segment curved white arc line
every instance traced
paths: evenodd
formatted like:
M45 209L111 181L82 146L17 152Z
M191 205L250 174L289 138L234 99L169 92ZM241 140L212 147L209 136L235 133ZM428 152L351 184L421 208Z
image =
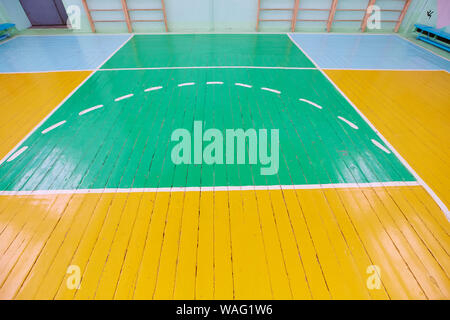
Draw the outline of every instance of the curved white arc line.
M184 83L178 84L178 87L189 86L191 86L195 84L195 82L187 82L189 83Z
M322 109L323 109L323 107L313 102L306 99L302 99L302 98L298 100L309 104L317 108Z
M377 141L373 139L371 139L372 143L379 148L385 152L389 154L391 153L391 152Z
M161 86L157 86L155 87L151 87L144 90L144 92L146 92L162 89L163 87Z
M93 107L92 107L84 110L80 112L79 113L80 116L92 111L103 107L105 105L98 105Z
M28 149L28 146L25 146L21 148L17 151L9 158L5 161L8 162L13 161L15 159L25 151Z
M344 122L354 129L357 129L355 130L359 129L359 127L353 123L346 119L340 116L338 116L338 119L342 120Z
M45 129L40 133L45 134L50 131L64 124L65 122L66 124L66 120L62 120L64 121L61 121Z
M224 83L220 81L210 81L205 83L208 85L213 84L220 84L220 85Z
M277 90L269 88L263 87L260 89L263 90L271 92L278 94L281 94L281 92Z
M437 204L442 211L446 217L449 222L450 220L450 211L444 203L433 190L419 175L411 166L401 155L389 142L376 128L371 122L356 106L336 84L332 80L317 64L292 38L289 32L287 35L294 45L309 59L323 75L335 88L350 104L354 109L362 118L375 132L379 137L392 151L400 161L409 171L416 179L423 188L424 188Z
M117 98L113 101L120 101L124 99L130 98L131 97L135 95L131 93L132 94L125 95Z
M388 146L401 162L417 180L423 188L424 188L437 204L441 210L442 210L448 221L450 221L450 211L441 199L437 195L428 185L418 174L411 166L400 154L389 142L376 128L371 122L356 106L336 84L332 80L302 48L292 39L291 34L288 33L288 37L297 48L310 59L310 60L323 75L335 88L350 104L354 109L363 119L375 132L384 143Z
M248 88L252 88L252 86L247 84L239 83L235 83L236 86L239 86Z

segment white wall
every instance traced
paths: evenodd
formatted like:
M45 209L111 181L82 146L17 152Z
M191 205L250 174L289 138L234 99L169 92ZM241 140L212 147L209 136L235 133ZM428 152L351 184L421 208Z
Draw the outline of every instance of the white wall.
M10 22L15 23L18 30L22 30L30 27L31 24L22 7L19 0L0 0L0 7L1 5L0 15L2 11L4 14L3 20L7 20L3 22Z
M251 32L255 31L257 15L257 6L258 0L165 0L169 30L173 32ZM163 23L145 22L133 23L134 32L165 32ZM283 32L290 31L290 22L261 22L259 31L268 31ZM318 31L323 33L326 29L326 22L298 22L296 32ZM333 22L332 31L343 32L359 32L361 22L345 22ZM127 32L126 23L96 23L97 32ZM89 0L90 9L112 8L121 9L121 0ZM161 8L161 0L127 0L128 8ZM295 0L261 0L262 7L269 8L292 8ZM332 0L300 0L300 8L330 8ZM369 0L340 0L337 8L365 9ZM82 10L82 21L81 32L90 32L90 27L80 0L62 0L67 8L71 5L79 5ZM361 19L365 12L361 11L338 11L335 19L345 20L352 19ZM300 19L328 19L328 12L300 11L298 17ZM102 20L123 19L123 14L119 12L93 12L93 18ZM276 12L262 12L262 18L283 19L292 19L292 11ZM160 12L132 12L130 17L140 19L159 19L163 17ZM377 0L377 4L383 9L401 9L404 1ZM393 30L395 23L382 21L381 30L368 30L368 32L389 32ZM382 13L382 20L396 20L400 13L386 11ZM413 0L413 3L422 3L428 0ZM412 4L412 8L418 7Z
M251 32L255 31L258 0L165 0L169 30L173 32ZM5 20L16 23L19 30L30 27L30 23L20 4L19 0L0 0L0 21ZM436 11L436 0L413 0L410 9L402 25L401 32L411 32L413 23L425 22L425 8L430 7ZM78 6L81 11L81 29L77 32L91 32L89 23L81 0L62 0L67 10L72 5ZM164 24L155 22L140 22L132 24L135 32L165 32ZM127 28L124 22L110 23L96 23L97 32L113 33L118 32L127 32ZM290 31L290 22L261 22L259 31L268 31L285 32ZM296 32L302 32L317 31L324 32L326 28L326 22L298 22ZM339 32L359 32L361 22L333 22L332 31ZM121 9L121 0L88 0L91 9L110 8ZM129 8L161 8L161 0L127 0ZM292 8L295 0L261 0L262 7L271 8ZM300 0L300 8L329 8L332 0ZM365 9L369 0L340 0L337 8ZM124 19L121 11L117 12L93 12L94 19L119 20ZM298 16L299 19L327 19L328 12L301 11ZM138 19L161 19L163 15L159 12L131 12L131 17ZM404 1L379 0L375 2L383 9L401 9ZM338 11L334 19L360 19L365 12ZM291 19L292 15L291 11L262 13L262 18ZM381 30L372 30L367 32L389 32L393 30L395 23L386 22L381 24ZM398 16L398 12L382 12L382 20L395 20ZM437 16L435 12L433 19Z

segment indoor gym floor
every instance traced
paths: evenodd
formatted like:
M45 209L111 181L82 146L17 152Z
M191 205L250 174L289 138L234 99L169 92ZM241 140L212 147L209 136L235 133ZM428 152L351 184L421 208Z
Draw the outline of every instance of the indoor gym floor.
M450 298L449 223L447 219L450 202L450 104L450 62L396 35L284 34L216 34L19 36L0 45L0 55L9 58L0 67L0 222L0 299L123 299L446 299ZM193 129L194 120L202 120L204 128L280 129L279 171L274 175L260 175L261 164L174 165L170 158L172 130L179 128ZM67 287L71 265L81 269L81 285L77 290ZM367 284L374 268L379 267L381 286L377 289Z

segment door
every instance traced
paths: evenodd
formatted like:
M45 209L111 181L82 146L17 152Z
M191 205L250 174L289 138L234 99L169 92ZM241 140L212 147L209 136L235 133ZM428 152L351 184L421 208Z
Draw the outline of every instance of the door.
M67 21L67 14L63 5L62 0L19 0L32 25L35 26L57 26L66 25Z

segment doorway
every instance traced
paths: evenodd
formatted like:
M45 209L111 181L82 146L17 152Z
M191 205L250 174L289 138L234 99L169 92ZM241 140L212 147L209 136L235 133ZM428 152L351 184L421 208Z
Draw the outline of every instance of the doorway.
M67 26L67 21L68 17L63 4L61 0L20 0L20 2L32 26L45 27L61 27L63 28Z

